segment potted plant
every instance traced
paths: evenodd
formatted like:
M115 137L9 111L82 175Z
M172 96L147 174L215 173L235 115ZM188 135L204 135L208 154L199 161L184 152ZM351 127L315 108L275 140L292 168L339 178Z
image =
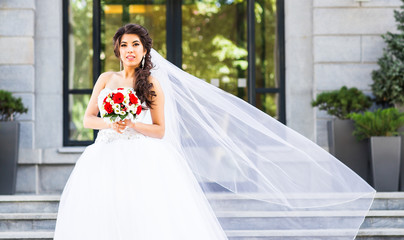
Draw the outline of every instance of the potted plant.
M395 107L384 109L378 109L374 112L368 111L362 114L356 113L350 114L350 118L355 121L355 129L354 134L359 140L366 139L370 139L371 160L374 188L379 191L398 191L399 185L399 181L401 150L401 138L398 131L399 128L404 125L404 113L400 113Z
M0 160L0 194L15 194L17 167L19 144L19 122L15 121L16 115L19 114L26 113L28 109L24 107L21 98L14 98L10 92L4 90L0 90Z
M337 117L327 122L329 152L367 181L371 183L370 174L369 154L367 141L357 141L355 137L352 134L354 130L354 125L353 121L349 119L349 113L360 112L367 110L370 107L372 103L369 97L363 94L364 93L356 88L348 88L344 85L341 89L322 93L317 96L316 100L312 101L312 106L317 107L321 110L325 110L328 114Z
M381 37L386 41L386 46L383 51L383 56L378 61L379 69L372 71L373 84L371 85L372 91L377 101L393 104L402 112L404 111L404 38L404 4L400 11L394 10L394 16L397 24L398 33L394 33L388 32Z
M377 101L382 103L393 104L400 112L404 112L404 38L404 4L399 11L397 10L394 11L394 16L397 23L397 27L398 31L395 33L388 32L381 36L387 44L383 51L383 56L378 61L379 69L372 71L373 84L371 85L373 93ZM404 191L404 163L401 169L401 191ZM404 136L402 136L402 148L404 148ZM401 161L404 161L404 154L402 154ZM399 130L404 132L404 126Z

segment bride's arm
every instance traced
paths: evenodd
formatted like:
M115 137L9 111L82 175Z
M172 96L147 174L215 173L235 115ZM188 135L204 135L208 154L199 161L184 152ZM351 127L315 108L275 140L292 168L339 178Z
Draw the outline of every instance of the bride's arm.
M152 119L152 124L147 124L139 122L133 123L130 121L126 121L126 124L130 127L134 128L136 131L141 133L147 136L156 138L160 138L160 139L164 137L165 130L164 117L164 95L160 85L157 80L150 76L149 80L153 85L151 90L155 92L156 96L152 98L153 102L152 108L150 108L150 111Z
M85 128L98 129L112 128L111 127L111 123L107 123L101 118L97 116L98 112L99 112L98 105L98 97L101 90L105 88L106 83L109 78L111 73L104 73L102 74L101 74L96 82L92 92L92 94L86 109L83 120L83 124Z

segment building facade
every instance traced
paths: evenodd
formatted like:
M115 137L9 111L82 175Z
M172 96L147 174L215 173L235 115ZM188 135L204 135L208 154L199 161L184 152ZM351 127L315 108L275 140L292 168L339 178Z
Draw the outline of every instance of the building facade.
M244 64L258 63L262 60L255 50L255 59L247 59L251 52L247 45L253 41L257 50L261 46L257 39L251 40L247 33L248 9L249 1L240 1L245 7L244 15L237 24L244 37L237 49L245 62L238 61L240 64L234 78L238 89L235 94L253 103L248 92L250 78L255 76L256 94L268 94L269 98L254 98L254 104L283 121L290 127L327 149L326 121L332 118L328 115L311 107L310 102L320 92L337 89L344 85L358 88L370 95L371 71L377 68L377 60L382 54L384 43L380 35L388 31L397 31L392 10L400 8L401 0L373 0L360 2L353 0L278 0L278 2L268 0L276 11L276 23L268 33L262 32L260 36L271 34L276 37L267 47L273 46L272 53L264 56L272 61L271 72L265 73L264 67L249 73ZM84 89L66 88L66 82L72 74L72 65L64 58L73 51L66 50L70 34L65 27L69 21L69 11L65 1L45 0L0 0L0 88L13 92L15 96L21 97L29 110L27 114L20 116L21 133L17 187L17 192L23 194L44 194L61 192L72 169L85 146L74 146L66 143L66 130L71 124L66 122L67 101L66 90L73 94ZM275 76L274 85L258 85L258 74ZM207 77L201 73L198 77L221 87L226 78L217 79L211 76ZM166 57L176 61L167 51L172 48L155 40ZM182 50L182 56L189 56L184 44L172 47ZM123 14L124 10L110 8L110 14ZM275 110L262 107L264 102L270 102ZM92 31L91 36L96 31L101 35L105 33L101 29ZM233 69L218 68L223 71L232 73ZM191 73L198 75L188 63ZM261 26L259 20L254 20L256 26ZM104 15L100 14L100 20L107 12L104 5ZM176 64L184 68L184 61ZM99 1L99 3L108 5L108 1ZM91 67L90 74L97 74ZM255 11L255 19L261 12ZM185 16L187 7L182 6ZM108 64L99 61L102 67ZM93 26L93 19L87 26ZM72 0L69 2L89 2ZM192 30L198 27L189 25ZM189 37L183 34L182 39ZM91 76L91 81L97 76ZM115 4L112 0L110 6ZM106 68L100 70L111 70Z

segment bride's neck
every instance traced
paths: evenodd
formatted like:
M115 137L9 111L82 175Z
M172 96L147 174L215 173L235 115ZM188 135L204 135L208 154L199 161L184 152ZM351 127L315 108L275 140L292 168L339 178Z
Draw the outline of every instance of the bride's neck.
M135 68L124 68L124 70L122 72L124 79L129 79L129 78L133 79L135 75Z

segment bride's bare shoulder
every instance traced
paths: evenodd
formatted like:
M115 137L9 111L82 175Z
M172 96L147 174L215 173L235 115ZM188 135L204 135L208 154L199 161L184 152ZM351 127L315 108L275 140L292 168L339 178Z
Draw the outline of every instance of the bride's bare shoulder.
M118 77L122 74L119 72L108 71L110 72L106 72L102 73L99 77L99 80L108 80L115 77Z
M120 72L115 72L109 71L111 72L105 72L101 74L100 75L97 81L97 84L98 82L104 86L112 79L113 79L120 76Z

